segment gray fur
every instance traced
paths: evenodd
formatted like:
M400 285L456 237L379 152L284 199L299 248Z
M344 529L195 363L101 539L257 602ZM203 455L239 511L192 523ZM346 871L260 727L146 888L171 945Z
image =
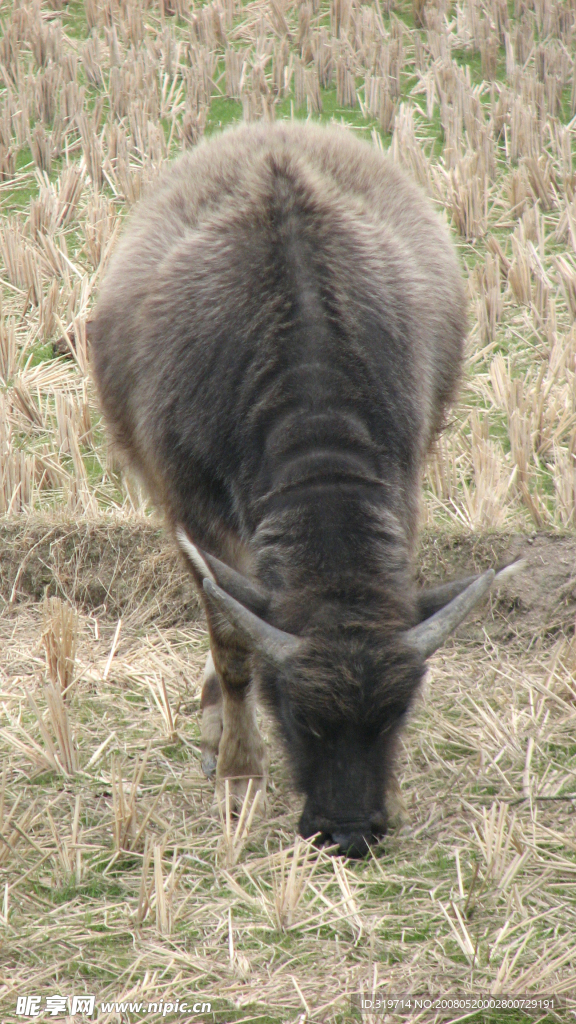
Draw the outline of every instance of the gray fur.
M233 732L234 710L254 679L260 696L272 710L288 746L296 784L307 796L301 831L350 837L349 851L359 852L386 828L384 797L397 731L422 676L423 664L402 641L402 634L419 620L413 573L421 468L457 386L466 324L465 301L458 264L448 233L424 196L397 166L344 130L299 123L261 124L227 131L179 159L157 189L140 204L110 266L92 324L94 367L103 407L114 438L176 529L180 526L207 556L218 585L217 558L247 578L234 594L260 595L249 610L303 641L291 663L278 668L246 643L203 591L215 668L224 688L224 734ZM200 590L203 575L190 565Z

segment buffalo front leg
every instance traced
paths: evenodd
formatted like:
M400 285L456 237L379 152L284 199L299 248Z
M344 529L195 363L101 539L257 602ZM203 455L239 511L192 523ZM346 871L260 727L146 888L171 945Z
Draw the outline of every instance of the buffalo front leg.
M215 669L212 653L209 652L204 670L201 697L201 708L202 712L201 725L201 763L202 769L207 778L211 779L216 775L218 753L223 729L223 700L222 687Z
M234 686L227 681L225 665L221 674L217 672L211 652L205 667L201 702L202 710L201 750L203 771L210 777L216 774L217 794L222 797L227 779L234 809L238 810L243 801L250 779L253 779L253 792L260 789L264 795L268 764L268 754L258 728L256 717L256 706L249 678L240 686L236 680Z

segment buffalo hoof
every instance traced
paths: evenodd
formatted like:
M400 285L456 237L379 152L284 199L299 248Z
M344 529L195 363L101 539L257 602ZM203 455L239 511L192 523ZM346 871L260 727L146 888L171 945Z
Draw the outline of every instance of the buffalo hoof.
M215 778L217 763L217 754L210 750L211 751L202 751L201 766L203 773L207 779L211 780Z
M246 811L249 813L252 803L259 793L257 811L261 814L265 809L267 776L263 776L239 777L218 777L216 785L215 798L222 811L226 814L226 782L228 782L228 790L231 814L236 817L240 815L247 796L249 796L249 805ZM249 786L250 790L248 795Z

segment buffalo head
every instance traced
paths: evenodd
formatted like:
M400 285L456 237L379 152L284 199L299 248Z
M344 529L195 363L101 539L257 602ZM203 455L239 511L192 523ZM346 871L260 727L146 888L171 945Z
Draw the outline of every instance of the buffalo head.
M433 613L408 630L393 632L382 623L359 623L346 629L312 631L296 636L281 628L278 600L252 580L199 550L181 530L178 541L192 563L197 581L201 582L216 662L230 646L249 657L258 694L275 719L286 748L296 787L306 798L299 826L302 835L337 848L350 856L361 856L385 834L387 826L386 796L398 733L425 670L426 659L441 645L489 589L496 575L493 571L422 594L417 606Z

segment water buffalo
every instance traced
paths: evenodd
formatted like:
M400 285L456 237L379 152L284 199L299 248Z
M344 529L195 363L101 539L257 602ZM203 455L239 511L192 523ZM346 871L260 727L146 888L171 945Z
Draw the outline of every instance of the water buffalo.
M103 408L114 439L161 508L187 559L206 611L211 645L203 689L203 766L241 798L249 778L263 782L268 757L255 720L255 693L271 712L284 739L296 787L306 798L299 831L358 856L387 831L386 793L398 732L424 673L426 660L489 587L493 573L421 595L415 587L413 566L422 465L456 390L466 329L465 298L456 256L446 229L418 188L382 153L342 129L284 122L243 126L203 142L181 158L138 207L108 269L91 329L94 370Z

